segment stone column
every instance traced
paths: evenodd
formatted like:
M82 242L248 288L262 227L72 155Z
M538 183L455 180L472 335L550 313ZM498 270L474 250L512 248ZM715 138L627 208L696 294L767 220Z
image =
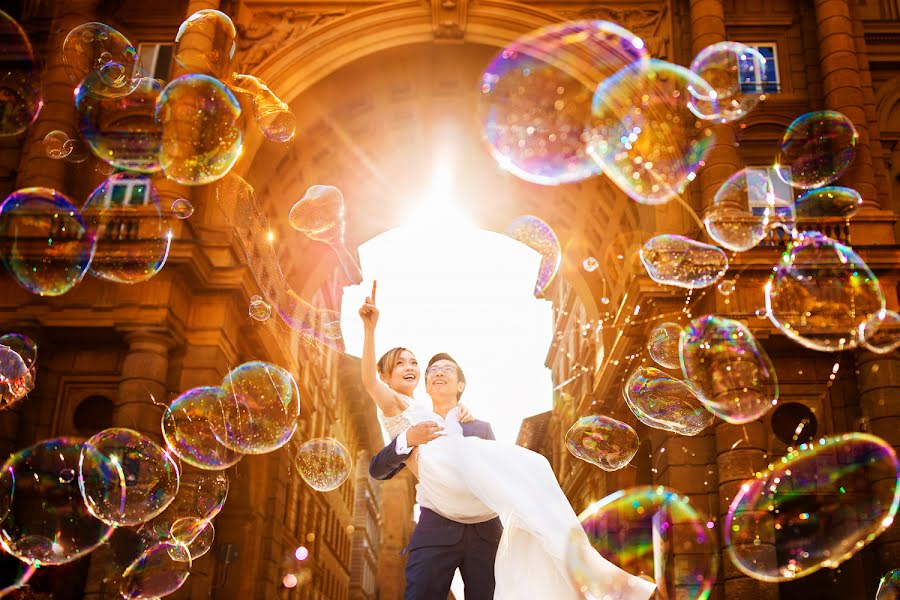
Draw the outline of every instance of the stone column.
M78 82L71 82L65 71L62 51L63 43L69 31L78 26L95 20L95 10L98 0L72 0L66 2L54 3L55 13L45 53L45 66L42 76L43 106L35 121L29 129L20 159L15 188L38 186L53 188L65 192L66 188L66 174L68 161L49 158L44 153L42 142L47 133L56 129L64 131L72 138L78 138L78 130L73 91Z
M858 392L861 411L870 433L886 440L900 454L900 356L897 352L881 355L858 349L856 355ZM900 563L900 531L895 526L886 531L876 540L875 545L879 559L880 572L885 573ZM888 494L893 490L894 478L875 483L876 490L882 494Z
M855 159L843 180L844 184L857 190L864 199L863 209L879 209L878 194L875 185L874 171L870 132L865 111L865 102L861 72L857 57L852 18L847 0L815 0L815 13L819 39L822 82L826 108L841 112L851 120L859 133L859 140Z
M162 406L169 401L167 384L169 361L169 352L175 344L171 334L162 329L148 328L136 328L124 331L124 337L129 349L123 364L117 402L113 421L116 427L127 427L138 431L157 441L161 440L160 422L163 412Z

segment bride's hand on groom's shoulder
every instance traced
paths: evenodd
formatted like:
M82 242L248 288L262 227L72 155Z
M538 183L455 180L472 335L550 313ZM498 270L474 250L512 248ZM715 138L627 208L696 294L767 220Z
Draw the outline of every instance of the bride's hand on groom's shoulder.
M365 327L374 328L377 323L380 314L379 310L368 296L359 310L359 314Z
M461 403L457 403L458 410L457 414L459 423L467 423L475 420L474 416L468 408L468 407Z

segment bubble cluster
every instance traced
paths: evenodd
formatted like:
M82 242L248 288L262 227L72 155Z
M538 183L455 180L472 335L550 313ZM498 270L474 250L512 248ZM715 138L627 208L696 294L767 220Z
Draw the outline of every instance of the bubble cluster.
M41 93L41 70L35 58L31 44L27 36L17 22L4 12L0 10L0 90L0 137L19 135L24 132L35 119L43 104Z
M88 510L100 520L111 525L135 525L146 521L161 513L173 500L178 490L179 482L179 468L169 453L147 437L133 430L122 428L112 428L100 432L91 437L83 446L78 468L78 483Z
M225 469L237 463L244 455L222 445L215 436L213 430L213 421L221 421L224 417L220 411L228 400L223 389L219 387L200 387L190 389L178 396L167 408L162 418L162 431L165 442L170 450L182 460L189 464L202 469L217 470ZM224 424L220 424L217 428L224 431Z
M692 104L695 114L703 119L720 121L724 123L739 120L748 114L764 97L767 80L766 60L755 48L736 42L725 41L710 45L699 52L690 65L690 70L708 83L716 93L712 99L699 94L694 95Z
M98 158L117 168L142 173L152 173L160 170L160 153L162 146L162 129L155 116L156 106L161 97L162 87L158 80L147 77L137 78L127 94L114 98L98 97L83 85L75 89L75 107L78 114L80 131L91 150Z
M785 581L806 576L824 567L835 568L873 540L892 524L900 499L898 483L898 462L892 447L880 438L860 433L846 433L839 436L804 444L769 466L767 471L744 483L731 503L725 522L725 538L730 558L741 571L762 581Z
M286 369L261 361L255 361L242 364L227 374L221 386L224 392L219 410L220 417L211 420L212 429L217 440L226 447L244 454L260 454L272 451L287 443L297 427L300 410L299 390L293 377Z
M714 134L691 110L691 97L698 95L714 100L715 92L706 81L682 67L654 59L626 67L605 81L597 88L593 98L593 125L587 150L603 171L622 191L638 202L645 204L662 204L679 195L695 177L714 141Z
M184 185L204 185L220 179L230 170L239 157L242 147L243 137L237 122L242 110L234 96L218 79L200 74L188 74L174 79L162 91L156 104L156 119L162 128L162 143L159 155L160 164L167 178Z
M680 339L679 350L683 375L699 393L698 398L710 412L730 423L745 423L758 419L776 404L779 394L777 375L768 355L746 326L738 321L711 315L707 315L691 322L684 330Z
M606 559L629 573L656 581L660 597L706 600L711 594L718 570L718 545L713 531L708 528L709 518L693 506L676 491L668 488L645 486L618 491L594 503L579 515L579 519L593 547Z
M880 354L887 354L900 347L900 315L894 311L884 310L869 317L866 322L859 325L858 336L863 346L870 351Z
M296 120L288 105L270 90L266 84L253 75L235 74L231 86L232 91L244 93L250 95L252 108L255 120L262 133L270 140L278 142L286 142L292 140L296 131Z
M682 327L675 323L665 322L657 326L651 331L646 346L648 353L653 360L660 365L667 368L677 368L680 366L679 357L679 343L682 330Z
M857 346L859 329L869 318L885 309L885 296L879 281L866 264L851 248L816 232L806 232L799 235L792 241L766 284L765 293L768 318L787 336L803 346L820 351L838 351Z
M90 270L91 274L102 279L119 283L136 283L148 280L162 269L168 257L171 243L171 232L167 214L161 208L156 189L149 176L135 173L117 173L107 179L92 192L81 212L87 228L96 241L95 251Z
M0 543L5 551L23 561L36 566L61 564L73 561L87 554L106 541L112 533L112 527L97 519L88 512L79 489L78 479L73 475L78 471L82 444L64 437L44 441L11 455L0 471L0 516L4 517L0 525Z
M114 98L129 94L132 88L132 74L136 73L137 54L135 48L119 31L103 23L89 22L76 27L69 32L63 44L62 55L65 70L71 82L79 85L94 96L104 98Z
M690 289L706 287L715 283L724 275L728 268L728 259L724 252L718 247L693 240L683 236L666 234L654 237L645 244L640 251L640 258L649 276L658 283Z
M535 296L540 297L546 291L558 272L561 262L561 250L560 243L553 229L545 222L537 217L530 215L523 215L513 220L507 227L505 231L506 235L524 244L541 254L542 258L534 291Z
M863 202L861 195L855 190L846 187L836 186L831 186L811 190L799 197L794 204L797 217L807 218L849 218L857 213Z
M184 544L177 542L163 542L146 550L126 568L122 575L119 592L125 600L149 600L170 594L178 590L185 582L190 573L192 563L189 549ZM177 561L173 555L178 557Z
M769 168L745 168L732 175L716 192L713 202L704 215L704 225L711 238L717 243L735 252L744 252L754 247L766 237L770 229L777 225L793 229L796 218L791 194Z
M708 411L700 401L692 385L676 379L653 367L639 367L629 377L625 384L623 392L628 406L636 417L648 426L673 432L682 435L695 436L713 423L714 415Z
M621 69L636 62L644 62L650 59L643 41L618 25L601 20L582 20L548 26L521 37L501 50L483 72L479 108L479 116L490 152L501 167L524 180L545 185L555 185L581 180L599 173L599 168L586 151L592 117L592 98L598 85Z
M342 193L337 187L322 185L314 185L307 190L303 197L294 204L289 213L289 222L293 228L305 234L311 239L328 244L335 252L348 278L354 285L362 282L362 275L359 267L344 244L344 201Z
M338 487L349 477L352 466L352 462L349 451L338 441L332 438L320 438L307 441L300 448L297 454L296 461L297 469L304 481L315 490L325 492L334 490Z
M210 9L204 9L194 13L181 24L176 35L174 57L176 62L188 72L208 75L222 79L231 74L229 68L236 49L237 31L230 17L221 11Z
M19 284L31 293L43 296L59 296L69 291L79 283L90 266L94 251L94 238L87 230L82 217L66 196L47 188L26 188L17 191L8 196L0 208L0 239L2 243L2 261Z
M783 137L776 164L776 169L782 180L792 186L803 189L810 189L827 185L839 178L849 167L854 158L859 136L853 124L847 116L835 111L818 111L804 114L790 124Z
M577 458L593 464L606 471L614 471L620 469L629 463L638 450L639 440L636 431L625 423L601 415L594 415L581 418L573 424L566 434L565 441L568 451Z

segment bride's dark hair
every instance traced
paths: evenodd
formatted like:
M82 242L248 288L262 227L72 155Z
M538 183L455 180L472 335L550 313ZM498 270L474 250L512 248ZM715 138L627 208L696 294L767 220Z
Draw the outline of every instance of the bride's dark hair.
M382 355L378 361L376 366L379 373L386 376L392 372L401 353L405 351L409 352L414 355L412 351L404 347L396 347L389 350Z

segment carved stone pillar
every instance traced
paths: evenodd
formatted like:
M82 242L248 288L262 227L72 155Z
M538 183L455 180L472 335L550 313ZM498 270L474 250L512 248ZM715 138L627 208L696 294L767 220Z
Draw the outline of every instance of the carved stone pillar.
M124 337L129 349L123 364L113 422L118 427L130 428L143 433L156 441L161 441L160 424L163 410L160 405L168 402L167 380L169 364L169 352L174 345L171 335L163 329L137 328L125 331Z
M894 447L895 451L900 453L900 356L896 352L884 355L875 354L864 350L860 350L856 352L857 380L860 407L864 421L868 423L868 429L872 434L882 438ZM900 530L894 527L884 532L875 542L881 572L886 572L896 566L900 560ZM893 489L894 479L874 483L876 487Z
M42 142L47 133L53 130L62 130L72 137L77 137L78 129L73 97L73 89L78 84L71 81L65 71L62 49L63 43L70 30L78 26L95 20L95 10L98 0L73 0L54 4L55 15L51 25L51 32L47 42L44 60L46 65L42 74L42 88L44 104L36 120L29 129L20 159L16 188L39 186L53 188L65 192L67 161L54 159L45 155Z
M854 188L861 194L864 201L863 209L879 209L878 194L875 184L873 159L869 126L865 111L865 101L860 67L857 56L852 18L847 0L815 0L815 9L820 49L819 53L826 108L841 112L851 120L859 133L856 157L844 179L844 184Z
M707 156L705 165L700 172L701 205L704 209L711 204L717 191L726 180L743 166L736 148L734 131L729 124L710 125L715 136L716 144ZM690 0L691 35L693 56L707 46L726 40L725 29L724 10L722 0Z

